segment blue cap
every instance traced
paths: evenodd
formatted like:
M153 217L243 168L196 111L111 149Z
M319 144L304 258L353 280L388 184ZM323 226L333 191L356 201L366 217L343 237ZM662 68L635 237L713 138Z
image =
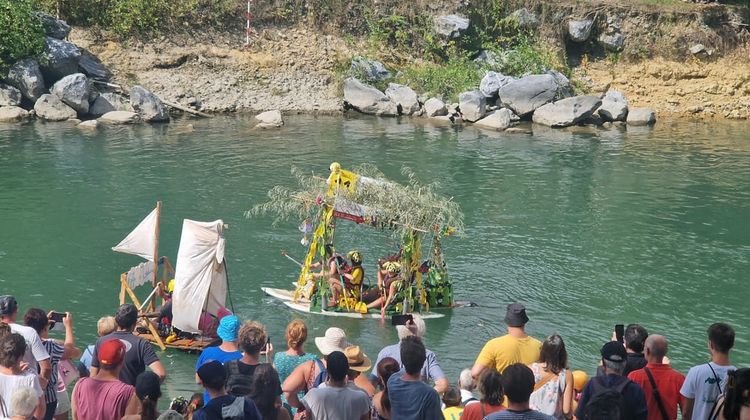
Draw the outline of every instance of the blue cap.
M223 317L220 321L217 331L218 336L224 341L236 341L238 337L238 331L240 327L240 321L238 317L234 315L228 315Z

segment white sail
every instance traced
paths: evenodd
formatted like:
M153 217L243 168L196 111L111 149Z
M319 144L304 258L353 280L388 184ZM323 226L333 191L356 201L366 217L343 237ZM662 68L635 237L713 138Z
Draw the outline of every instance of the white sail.
M203 310L214 316L218 313L219 309L224 307L227 293L227 279L224 261L224 250L225 242L222 235L223 221L219 220L212 222L200 222L184 219L175 272L175 288L173 294L173 326L183 331L195 333L199 332L199 323Z
M135 255L139 256L153 263L156 240L157 209L156 208L138 224L135 229L128 234L119 244L112 248L113 251Z

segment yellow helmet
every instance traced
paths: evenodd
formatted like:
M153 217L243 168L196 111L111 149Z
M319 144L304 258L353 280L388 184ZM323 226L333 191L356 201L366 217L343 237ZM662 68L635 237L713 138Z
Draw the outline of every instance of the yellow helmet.
M175 288L175 281L174 279L170 279L167 286L167 290L169 293L173 293Z
M347 258L351 260L354 263L361 263L362 261L362 254L357 250L353 250L347 253Z
M587 382L588 382L589 378L585 371L577 370L572 372L572 374L574 381L574 389L578 391L582 391Z
M401 270L401 264L398 262L392 261L388 261L383 264L383 268L390 273L393 274L399 273Z

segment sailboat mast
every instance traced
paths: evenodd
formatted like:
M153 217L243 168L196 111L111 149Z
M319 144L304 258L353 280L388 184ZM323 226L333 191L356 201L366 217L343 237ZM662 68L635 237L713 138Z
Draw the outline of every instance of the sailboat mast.
M159 260L159 246L160 224L160 215L161 211L162 203L161 201L157 201L156 208L156 219L154 237L155 237L154 246L154 259L153 257L154 267L152 283L153 287L156 287L157 281L158 270Z

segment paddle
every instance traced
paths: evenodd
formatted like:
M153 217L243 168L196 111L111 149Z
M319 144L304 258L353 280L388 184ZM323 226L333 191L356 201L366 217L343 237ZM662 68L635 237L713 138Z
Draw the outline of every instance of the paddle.
M296 264L300 267L303 267L303 264L296 260L292 257L287 254L286 251L282 250L280 254Z

